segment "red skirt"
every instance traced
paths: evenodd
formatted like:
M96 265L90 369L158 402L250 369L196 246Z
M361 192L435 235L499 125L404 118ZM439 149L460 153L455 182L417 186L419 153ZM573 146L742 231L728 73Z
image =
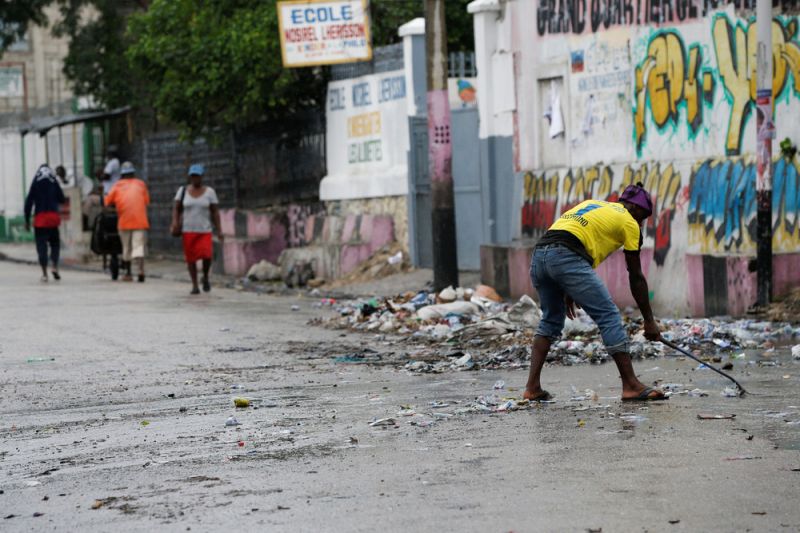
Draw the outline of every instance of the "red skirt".
M194 263L199 260L211 260L213 253L212 233L202 233L184 232L182 235L184 254L187 263Z

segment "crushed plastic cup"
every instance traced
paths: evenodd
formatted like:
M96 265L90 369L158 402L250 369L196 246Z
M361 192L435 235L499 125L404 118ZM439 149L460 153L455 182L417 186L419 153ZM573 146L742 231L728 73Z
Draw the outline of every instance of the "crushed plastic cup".
M225 426L236 426L240 425L240 423L234 416L230 416L225 422Z
M494 383L493 388L495 390L502 390L505 386L505 381L501 380L498 380Z
M26 363L32 364L50 362L55 361L55 357L33 357L28 359L27 358Z
M722 396L727 397L739 397L740 393L738 387L728 386L721 392Z

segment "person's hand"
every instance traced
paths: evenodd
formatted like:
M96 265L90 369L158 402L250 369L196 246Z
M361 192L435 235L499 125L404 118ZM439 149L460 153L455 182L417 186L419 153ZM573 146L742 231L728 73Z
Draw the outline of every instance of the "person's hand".
M580 305L574 302L574 300L569 296L565 294L564 300L566 311L567 317L571 319L575 319L577 315L577 309L580 309Z
M218 232L217 233L217 237L220 243L224 242L224 236L222 232L220 231Z
M660 341L661 337L660 329L654 320L652 321L645 321L644 326L644 335L647 340L652 341Z
M26 232L30 232L31 230L30 224L31 223L27 222L25 224L25 230Z

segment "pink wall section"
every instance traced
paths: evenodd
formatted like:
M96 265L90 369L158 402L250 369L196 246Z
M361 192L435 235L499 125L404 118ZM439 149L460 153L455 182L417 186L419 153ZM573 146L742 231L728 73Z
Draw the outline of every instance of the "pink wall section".
M705 314L704 293L703 268L703 257L699 255L686 255L686 262L688 273L688 301L690 313L694 316L702 316Z
M756 273L750 272L748 268L749 257L726 257L728 314L735 316L740 316L745 314L747 309L755 302L757 294L757 282Z
M598 275L603 279L616 303L621 307L636 306L636 303L631 294L627 267L623 251L616 251L598 266L597 271ZM653 250L649 249L643 249L640 254L642 269L645 275L648 275L653 258Z

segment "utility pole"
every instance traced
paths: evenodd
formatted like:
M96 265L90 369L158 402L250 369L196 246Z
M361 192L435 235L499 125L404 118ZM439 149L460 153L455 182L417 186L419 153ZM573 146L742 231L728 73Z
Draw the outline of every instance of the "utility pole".
M757 115L757 140L756 144L757 176L757 305L762 308L768 305L772 298L772 140L776 134L773 119L773 91L772 14L772 0L757 0L756 12L757 34L757 97L756 101Z
M458 269L452 165L451 116L448 92L448 71L447 42L445 16L445 0L425 0L425 16L427 68L427 108L429 155L429 173L431 185L432 205L432 229L434 288L437 292L449 286L458 287Z

